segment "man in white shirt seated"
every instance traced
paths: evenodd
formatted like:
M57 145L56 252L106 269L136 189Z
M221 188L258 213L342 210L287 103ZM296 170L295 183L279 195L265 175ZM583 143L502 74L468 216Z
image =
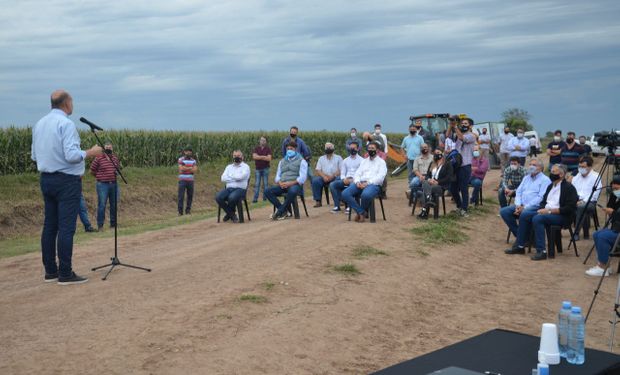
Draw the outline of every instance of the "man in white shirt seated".
M342 196L350 208L356 211L356 216L355 221L360 223L365 221L371 203L380 192L382 185L387 173L387 167L385 161L376 155L378 146L376 142L372 142L367 145L368 158L364 159L355 173L352 184L344 190ZM361 204L357 204L356 197L360 197Z
M356 141L350 143L349 148L350 156L344 159L340 173L340 178L332 182L329 186L332 196L334 202L334 206L331 212L336 213L340 212L340 204L342 191L351 185L356 172L363 159L359 154L359 143ZM347 213L351 208L347 207Z
M239 222L238 218L235 211L238 202L245 197L250 175L250 168L243 160L243 153L239 150L233 151L233 163L228 165L225 169L220 180L226 184L226 188L217 193L215 199L218 204L226 213L223 219L224 222L231 220L235 223Z
M341 156L334 153L334 145L329 142L325 144L325 155L322 155L317 162L315 170L315 175L311 181L313 196L313 198L316 202L314 207L322 207L322 193L324 186L329 185L340 177L343 159Z
M594 213L601 189L601 181L599 180L593 193L594 185L600 175L592 169L593 163L593 159L589 156L585 156L580 159L578 171L578 174L572 178L572 184L575 188L578 195L577 210L575 222L580 226L575 229L575 240L579 240L579 232L582 227L585 239L589 238L590 217ZM590 196L592 193L592 197L589 204L586 204ZM585 217L581 217L585 214Z

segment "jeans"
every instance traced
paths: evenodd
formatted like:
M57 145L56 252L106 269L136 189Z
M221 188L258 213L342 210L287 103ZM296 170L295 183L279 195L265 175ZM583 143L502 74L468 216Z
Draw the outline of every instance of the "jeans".
M413 168L414 160L408 159L407 162L408 180L409 184L410 182L411 184L412 178L416 178L414 172L413 173Z
M410 180L409 187L411 191L412 194L421 189L422 186L422 182L419 177L418 177L414 175Z
M183 215L183 209L185 193L187 193L187 202L185 210L186 214L191 212L193 198L194 186L194 181L183 180L179 180L178 185L178 213Z
M480 197L480 191L482 187L483 181L482 179L475 177L471 177L469 184L471 184L473 188L471 199L471 203L476 204L478 203L479 195Z
M319 176L314 176L311 180L312 191L313 195L313 199L316 201L320 201L322 200L322 196L323 188L325 185L329 185L335 181L341 179L338 177L333 180L329 182L324 182L323 178Z
M219 206L221 208L225 211L228 216L232 217L235 213L236 207L239 201L243 199L246 195L246 190L239 188L227 188L222 190L216 194L215 199Z
M618 233L610 229L606 228L600 230L593 233L593 239L596 247L598 262L602 264L607 264L609 260L609 255L616 240Z
M451 183L451 189L450 189L456 205L460 209L467 210L469 202L469 194L468 185L470 180L471 174L471 165L460 166L456 171L456 181Z
M557 214L537 214L531 219L535 234L535 241L536 251L539 253L544 252L546 247L545 237L546 235L546 227L553 225L563 225L565 221L564 216Z
M508 206L508 198L505 194L504 189L503 187L500 187L498 191L498 200L501 208ZM514 192L508 197L514 197L516 194Z
M254 193L253 202L258 200L261 184L262 181L263 193L263 200L266 200L265 193L268 186L268 180L270 169L269 167L259 170L255 170L255 178Z
M514 214L516 208L515 204L501 208L500 215L516 239L516 244L523 247L529 238L530 231L531 219L537 212L538 207L526 207L521 213L518 218L518 225L517 222L517 218Z
M352 184L344 190L342 194L342 197L350 208L354 210L359 214L362 215L366 213L371 203L374 199L380 192L381 186L377 185L367 185L365 189L360 189L354 184ZM357 204L356 198L360 196L361 204Z
M577 206L576 218L575 221L576 225L580 225L575 230L574 234L579 234L580 229L584 228L584 233L588 233L590 226L590 219L596 208L596 202L592 201L586 207L585 203ZM583 219L580 217L584 216ZM585 217L584 215L585 212Z
M81 195L80 200L79 213L79 217L85 229L91 228L92 226L89 220L87 205L83 196L84 195Z
M277 215L283 215L285 211L302 192L302 186L298 184L293 185L286 189L281 188L279 185L275 185L268 188L264 193L268 200L273 204L277 211L276 212ZM277 197L286 194L286 196L283 205Z
M330 190L334 203L333 201L334 205L335 208L340 206L341 197L343 190L344 190L349 186L344 184L344 181L339 178L338 178L331 183L330 182L329 189ZM351 182L352 184L352 179Z
M42 259L46 274L57 274L61 277L70 277L72 273L72 257L73 237L75 233L80 204L80 198L82 191L82 184L80 176L58 173L42 173L40 179L40 185L44 201L44 209L45 213L43 229L41 239ZM58 266L55 260L58 256Z
M117 207L120 196L116 182L112 183L107 183L97 181L96 187L98 198L97 221L98 227L103 226L105 221L105 210L108 199L110 201L110 205L109 209L110 213L110 226L114 227L116 225L117 211Z

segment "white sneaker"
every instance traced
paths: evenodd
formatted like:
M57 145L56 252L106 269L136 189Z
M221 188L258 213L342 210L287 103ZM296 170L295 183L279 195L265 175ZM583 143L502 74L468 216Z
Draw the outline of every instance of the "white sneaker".
M609 268L606 270L597 265L585 271L586 275L592 276L599 277L603 276L603 273L605 273L605 276L610 276L611 273Z
M345 210L346 213L348 214L350 211L350 207L347 207Z
M330 209L330 212L336 214L341 212L340 208L338 207L333 207L331 211Z

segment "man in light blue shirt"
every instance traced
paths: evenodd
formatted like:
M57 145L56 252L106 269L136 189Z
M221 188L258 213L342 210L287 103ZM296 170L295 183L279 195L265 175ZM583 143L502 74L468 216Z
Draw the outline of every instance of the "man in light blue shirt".
M417 130L416 126L412 123L409 127L409 134L403 140L401 144L401 148L405 149L407 154L408 162L407 160L408 179L409 184L413 176L413 164L415 159L420 155L421 151L421 147L424 142L424 138L417 134Z
M51 94L51 112L38 121L32 130L32 140L31 157L37 164L37 169L41 173L40 184L45 206L45 219L41 238L42 258L45 269L44 282L58 281L59 285L68 285L82 283L89 280L75 274L72 269L72 254L73 240L82 192L81 177L84 173L84 159L102 154L102 148L97 145L86 151L80 150L80 138L75 125L68 117L73 111L72 97L66 91L57 90Z
M522 250L529 239L531 220L527 220L528 216L535 216L547 188L551 182L549 178L542 173L544 167L542 162L537 159L532 159L529 164L528 173L523 179L516 191L515 204L505 207L500 210L500 215L516 239L511 251ZM519 219L519 224L517 224L517 216Z
M520 165L524 166L526 158L529 152L529 147L530 147L528 139L524 137L524 131L520 127L517 131L517 136L511 139L508 145L508 150L510 153L510 157L514 156L519 158Z

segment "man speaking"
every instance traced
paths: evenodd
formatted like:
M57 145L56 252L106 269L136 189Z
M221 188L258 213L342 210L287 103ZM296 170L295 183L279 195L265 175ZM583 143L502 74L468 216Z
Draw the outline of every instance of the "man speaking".
M45 269L45 282L52 282L57 280L59 285L67 285L83 283L89 280L75 274L72 270L72 248L82 188L81 179L85 169L84 159L102 154L102 148L96 145L86 151L80 149L80 138L75 125L68 117L73 111L72 97L65 90L56 90L51 95L51 112L38 121L32 130L32 142L31 157L37 164L37 168L40 173L40 185L44 201L45 215L41 238L42 258ZM58 257L58 265L56 261L56 253Z

